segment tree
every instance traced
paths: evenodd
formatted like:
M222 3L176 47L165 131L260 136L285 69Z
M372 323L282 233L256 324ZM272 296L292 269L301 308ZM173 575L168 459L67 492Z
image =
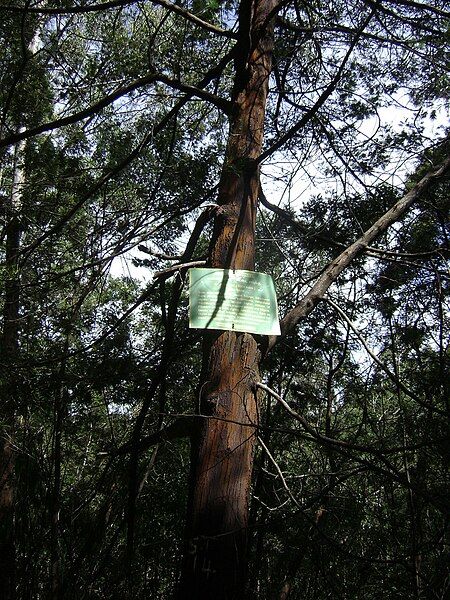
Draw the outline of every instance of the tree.
M257 393L255 385L259 378L259 351L254 337L244 333L225 332L206 336L204 344L203 373L199 394L201 415L205 416L193 441L192 477L188 515L187 549L179 596L205 598L216 596L222 598L237 597L245 586L246 544L248 521L248 505L255 437L252 430L257 424ZM232 98L233 110L230 122L229 140L218 190L218 203L207 265L221 268L255 270L255 225L259 185L258 158L261 154L265 107L271 63L276 2L241 3L239 17L239 30L235 63L235 78Z
M13 145L29 139L25 203L28 224L18 258L22 285L22 315L31 314L19 335L23 365L31 365L37 398L29 414L36 419L48 391L56 399L53 414L38 418L55 449L45 461L50 473L52 528L53 598L63 595L74 584L75 569L64 572L63 531L73 531L69 504L74 501L71 478L86 492L85 525L77 530L86 544L66 550L78 566L87 563L90 523L102 523L98 544L103 557L96 566L85 566L89 589L112 598L115 593L97 584L124 552L127 570L116 570L117 594L145 592L141 537L150 509L139 497L164 441L187 436L191 441L191 472L183 565L177 593L180 598L237 598L248 594L287 597L297 592L299 578L356 594L359 586L348 574L349 549L332 541L357 531L359 565L408 565L416 598L434 586L421 562L426 541L439 533L440 494L426 481L427 463L420 448L434 448L433 471L439 481L443 394L429 395L414 375L412 351L420 362L422 376L443 384L446 365L443 262L448 241L441 204L430 210L422 202L432 195L449 170L448 138L430 141L427 121L441 117L447 96L445 31L448 15L444 2L425 4L407 1L333 3L261 0L215 3L152 1L143 4L120 0L101 5L3 7L12 49L2 58L2 76L9 85L3 99L2 140L6 169L11 169ZM205 332L200 378L196 386L198 336L184 328L185 301L182 279L188 265L205 261L209 267L270 270L279 277L282 337L261 339L246 333ZM113 446L102 476L85 483L71 461L72 419L85 433L96 425L82 414L85 403L111 429L111 440L100 425L102 443ZM268 552L279 552L282 536L296 544L270 513L280 493L303 515L301 527L281 503L278 510L303 542L294 556L272 568L264 562ZM159 271L152 283L117 285L107 277L111 263L139 247L147 254L133 261ZM44 71L46 77L27 80L17 53L30 22L42 29L40 50L30 59L30 72ZM391 527L400 548L410 547L408 559L400 559L379 514L379 490L383 488L390 510L411 523L407 533ZM434 258L428 266L438 293L428 293L421 322L411 300L421 285L416 269L424 269L417 254ZM15 118L27 83L29 96L46 97L44 114L31 110L24 130L17 131ZM342 511L334 496L347 484L357 497L376 497L364 513L353 497ZM298 465L307 472L317 472L318 484L297 488L282 473L294 473ZM252 480L261 509L253 505L250 534L253 554L261 559L248 576L249 504ZM376 363L364 380L353 339L367 349ZM411 118L394 125L384 109L403 103ZM342 579L330 546L346 552ZM87 441L84 461L95 474L95 454ZM414 246L425 230L432 233L433 247ZM168 596L167 570L152 590ZM111 480L112 472L129 491L126 502ZM124 438L118 445L109 406ZM264 473L270 467L278 484L270 487ZM410 180L418 158L428 164ZM407 498L408 513L394 507L399 499ZM326 515L340 515L345 533ZM275 201L280 189L288 199L282 207ZM377 538L383 538L383 557L375 552ZM147 550L147 564L157 565L156 554ZM384 406L401 415L391 423ZM101 365L104 373L91 372L91 361ZM413 431L434 431L431 441ZM253 459L258 439L257 472L254 478ZM332 564L332 577L323 575L324 564ZM438 315L438 329L429 326L431 315ZM435 517L423 519L425 504ZM120 548L108 565L108 551ZM152 325L142 326L148 309ZM264 393L279 403L274 410ZM106 415L96 407L104 399ZM188 415L169 421L171 413ZM62 526L53 520L62 511ZM309 194L309 202L293 201ZM181 361L180 347L189 355Z

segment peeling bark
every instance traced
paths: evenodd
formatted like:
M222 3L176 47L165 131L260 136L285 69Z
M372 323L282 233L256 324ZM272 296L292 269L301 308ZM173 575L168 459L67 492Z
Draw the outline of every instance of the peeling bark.
M204 351L201 384L198 398L200 413L215 418L202 419L192 445L192 464L185 558L178 597L185 599L236 599L242 597L245 590L249 491L251 482L255 436L253 429L236 423L258 423L257 395L255 385L258 378L259 349L256 341L251 334L227 331L206 333L204 340ZM273 41L273 20L276 4L274 0L255 0L241 2L239 18L239 34L235 65L235 82L232 99L233 105L227 149L219 187L218 204L207 266L222 268L254 270L255 252L254 248L256 213L259 185L259 171L256 161L262 150L264 118Z

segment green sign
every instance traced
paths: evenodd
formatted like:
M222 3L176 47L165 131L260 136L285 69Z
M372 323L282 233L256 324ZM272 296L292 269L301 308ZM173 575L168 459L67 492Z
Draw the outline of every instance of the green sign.
M189 272L190 283L189 292L190 297L189 308L189 328L229 330L265 335L280 335L276 295L272 277L266 274L243 270L196 268L191 268Z

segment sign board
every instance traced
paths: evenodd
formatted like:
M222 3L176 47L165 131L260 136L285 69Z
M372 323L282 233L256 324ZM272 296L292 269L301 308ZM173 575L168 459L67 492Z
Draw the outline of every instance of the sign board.
M280 335L276 294L271 275L244 270L193 268L189 271L189 328L232 330L263 335Z

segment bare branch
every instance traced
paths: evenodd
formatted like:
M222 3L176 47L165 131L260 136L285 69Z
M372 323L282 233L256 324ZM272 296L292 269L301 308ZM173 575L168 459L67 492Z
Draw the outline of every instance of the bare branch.
M137 146L115 167L100 177L79 201L62 217L60 221L43 234L27 247L23 251L24 260L43 242L51 236L59 232L95 193L99 191L105 184L122 171L140 155L141 151L151 143L155 135L162 131L172 119L189 101L193 95L187 94L176 103L176 104L161 120L152 130L148 132ZM219 77L234 55L234 48L232 48L219 62L216 66L209 70L196 87L200 89L206 87L210 82Z
M297 25L282 17L277 17L277 25L282 29L288 30L306 36L310 36L316 33L329 33L349 35L354 35L358 32L354 28L339 24L334 24L325 26L307 27ZM385 36L365 31L360 34L362 39L370 40L393 46L401 47L425 60L429 60L426 54L418 51L415 46L419 44L419 39L410 37L402 39L392 36Z
M343 243L334 240L327 236L321 234L308 231L307 227L298 221L288 212L284 209L270 202L265 195L265 194L260 184L259 195L259 199L262 205L269 210L280 217L286 222L288 223L301 234L309 238L318 239L328 244L340 247L346 247Z
M157 279L162 277L166 278L171 276L176 272L181 270L204 265L206 264L206 260L199 260L195 261L190 262L173 265L161 271L155 272L152 279Z
M261 437L258 436L258 441L266 453L270 460L274 466L279 476L283 486L286 491L291 499L298 508L302 508L299 503L293 494L288 485L278 464L272 455L270 451L264 442Z
M372 225L359 239L346 249L335 259L331 262L310 290L295 307L288 312L280 323L282 336L290 331L304 318L312 311L325 294L328 289L336 280L342 271L359 255L366 250L370 243L382 234L406 212L409 207L423 195L434 182L450 171L450 156L448 156L437 168L426 175L389 210ZM271 336L268 341L267 352L274 346L277 340L277 336ZM443 143L450 139L446 138Z
M387 460L386 453L382 450L376 448L358 445L348 442L327 437L322 435L313 428L304 417L291 408L287 402L278 394L266 385L257 381L256 386L265 391L279 402L303 427L306 431L320 443L334 446L337 452L351 451L352 450L362 453L368 453L377 458L387 466L387 470L374 464L372 460L369 461L361 456L355 458L358 462L369 466L369 468L394 478L403 485L409 489L413 489L416 493L424 497L437 508L442 511L448 508L444 509L440 502L431 496L419 486L413 486L406 476L396 468L394 464Z
M375 11L373 9L356 33L343 60L342 61L334 77L319 97L313 106L304 114L302 118L283 135L271 146L258 157L257 162L260 163L279 149L295 135L316 115L319 110L336 88L339 81L354 49L360 38L364 30L370 21Z
M198 87L183 83L160 74L156 75L156 77L159 82L163 83L172 88L186 93L203 100L207 101L215 106L229 116L231 114L232 106L231 102L204 90Z
M413 392L398 378L396 374L391 371L383 361L381 361L369 345L356 326L339 306L330 299L329 297L325 296L324 299L341 317L349 326L363 346L366 351L373 360L386 374L397 387L420 405L428 410L432 410L441 414L447 414L434 407L419 397Z
M237 39L237 33L227 30L225 30L217 26L207 22L201 19L187 10L166 0L151 0L153 4L156 4L162 6L170 11L174 12L185 18L186 20L190 21L208 31L227 37Z
M0 7L0 11L16 13L44 14L51 15L76 14L84 13L97 12L113 8L123 7L128 5L137 3L140 0L111 0L106 2L89 5L75 6L63 8L56 8L33 6L19 6L15 5L9 6L4 6Z
M299 421L305 430L314 438L324 443L365 452L370 451L374 452L366 447L353 444L352 443L327 437L322 435L313 428L303 416L296 412L282 397L269 387L261 382L257 382L255 386L265 391L279 402L285 409L292 416L298 421Z
M416 8L420 10L428 11L441 16L446 17L450 17L450 12L428 4L420 2L417 2L413 0L386 0L387 3L406 6Z
M156 81L156 77L153 72L127 85L119 87L111 93L106 95L102 99L86 108L70 115L44 123L33 128L24 130L0 140L0 148L17 143L19 141L32 137L41 133L48 132L80 121L96 114L106 107L125 95Z
M418 20L417 15L410 17L404 14L398 13L394 11L389 9L385 6L378 0L363 0L367 5L372 7L382 12L383 13L410 25L419 30L424 31L432 35L441 35L443 33L438 30L428 26L426 23L430 20L429 17L426 21L423 19ZM397 4L397 0L395 2L391 2L391 4Z
M170 440L183 438L191 436L195 429L195 420L181 417L171 424L157 431L152 434L141 439L135 447L131 441L124 444L118 448L109 452L102 452L101 455L117 456L129 454L133 452L141 453L151 447Z
M164 260L171 260L176 261L181 259L181 255L167 255L167 254L154 251L141 244L137 246L138 250L139 250L144 253Z

